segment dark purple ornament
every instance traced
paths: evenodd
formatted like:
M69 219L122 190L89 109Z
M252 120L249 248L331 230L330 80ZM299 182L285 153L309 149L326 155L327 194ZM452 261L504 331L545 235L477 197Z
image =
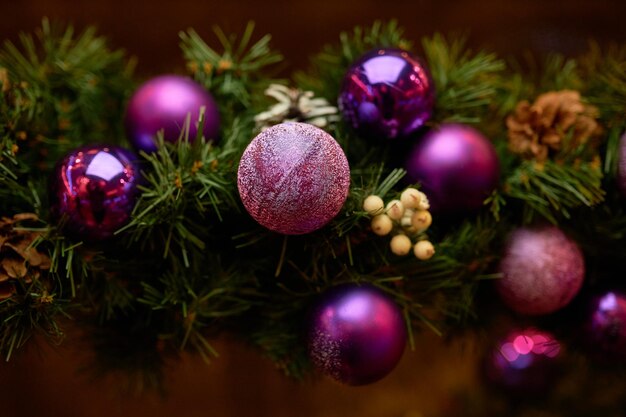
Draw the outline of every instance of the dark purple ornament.
M216 103L210 94L199 84L188 78L175 75L163 75L152 79L140 86L130 99L127 108L125 122L128 137L136 149L148 152L154 152L157 148L155 137L159 130L163 130L165 141L176 142L180 137L181 131L188 118L190 122L189 135L190 142L196 138L201 108L205 109L205 120L202 134L208 140L215 140L218 134L220 117Z
M241 199L246 209L255 220L265 227L276 232L291 235L310 233L322 227L337 215L346 200L350 183L350 171L347 159L340 145L326 132L312 125L303 123L282 123L264 131L254 138L242 155L238 170L238 187Z
M417 142L411 151L405 165L408 181L420 183L431 204L432 210L440 212L458 212L477 209L483 206L484 201L498 185L499 177L499 161L494 147L489 140L474 128L460 124L445 124L433 129Z
M90 145L71 151L58 162L52 175L50 185L51 211L54 218L58 221L64 219L64 233L76 239L94 242L104 240L113 236L114 232L129 222L131 213L135 205L138 194L137 185L140 174L136 164L138 158L133 152L117 146L97 145Z
M521 330L517 329L512 331L491 350L485 359L485 370L488 380L497 387L515 395L538 394L548 391L555 381L558 374L561 350L561 344L552 334L531 328Z
M433 81L427 68L420 58L406 51L395 49L386 48L370 51L357 60L349 69L345 75L339 97L339 106L346 121L361 134L368 137L393 139L410 135L423 125L432 116L435 99L435 90Z
M362 385L374 382L384 377L393 370L401 358L405 348L407 336L402 312L392 299L380 290L370 285L345 284L332 289L323 295L312 311L308 325L307 344L309 355L316 368L340 382L351 385Z
M501 279L495 281L496 288L505 303L516 312L528 315L539 315L552 313L564 307L575 297L582 285L585 273L584 257L577 244L556 227L550 226L539 228L520 228L514 231L509 238L500 265Z
M617 359L622 360L626 360L626 296L622 293L612 291L595 298L592 302L591 315L585 327L586 335L586 340L589 346L597 355L606 359L613 360Z

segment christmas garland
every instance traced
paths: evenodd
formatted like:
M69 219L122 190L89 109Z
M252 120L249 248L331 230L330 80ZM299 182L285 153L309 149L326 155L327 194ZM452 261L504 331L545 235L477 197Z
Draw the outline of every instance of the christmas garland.
M60 344L69 319L85 329L103 370L121 370L146 378L159 377L163 362L182 351L195 352L208 360L216 354L209 340L224 331L260 349L289 376L302 377L315 368L344 383L356 385L376 381L394 369L407 344L414 345L422 329L452 336L470 328L490 329L494 316L513 316L519 326L501 343L488 372L498 383L516 386L526 375L511 377L511 371L532 372L518 362L533 356L536 363L558 359L562 343L583 349L577 329L585 328L587 345L618 361L626 353L626 297L621 293L625 239L626 148L620 139L626 123L626 48L591 46L588 54L576 59L548 55L536 74L525 62L506 62L490 52L469 50L465 39L438 35L422 39L420 56L395 22L354 29L312 58L309 70L295 74L290 84L273 76L282 56L270 48L268 35L253 43L253 24L238 37L215 30L222 49L214 50L193 29L179 34L190 77L166 74L137 85L131 60L89 29L79 34L44 22L35 35L22 34L19 46L5 41L0 57L0 350L7 360L37 332ZM530 323L545 330L525 329Z

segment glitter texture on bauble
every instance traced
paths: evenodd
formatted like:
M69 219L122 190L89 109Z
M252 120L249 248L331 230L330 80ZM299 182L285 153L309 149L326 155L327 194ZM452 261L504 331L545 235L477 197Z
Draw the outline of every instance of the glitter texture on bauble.
M393 300L380 290L371 285L345 284L334 288L323 294L312 310L307 325L307 345L310 358L317 369L338 381L350 385L362 385L372 383L384 377L393 370L401 358L405 348L407 338L406 327L402 312Z
M367 137L389 139L408 136L424 125L432 116L435 99L434 83L427 68L420 58L404 50L387 48L382 48L368 52L356 61L348 70L344 78L339 97L339 107L345 120L361 134Z
M254 138L242 155L238 170L238 188L241 199L247 211L261 225L273 231L288 235L306 234L321 228L337 215L346 200L350 184L350 171L347 159L342 149L332 136L317 127L303 123L282 123L264 131Z
M154 78L141 85L131 97L126 110L125 123L128 137L137 151L153 152L157 150L157 144L155 138L158 131L163 130L164 140L168 142L176 142L180 137L185 124L189 119L189 140L193 141L196 137L198 132L198 123L202 108L204 108L204 123L202 133L206 140L216 140L218 135L220 118L216 103L208 91L201 85L186 77L174 75L162 75Z
M117 146L97 145L90 145L71 151L57 163L51 178L50 185L51 212L56 221L63 219L63 232L75 239L93 242L101 241L112 237L115 231L128 223L138 195L139 170L136 164L138 158L133 152Z
M495 281L496 287L504 302L516 312L527 315L540 315L554 312L564 307L571 301L581 288L585 273L585 266L582 252L575 242L553 225L537 228L521 228L514 231L509 238L500 265L501 279Z

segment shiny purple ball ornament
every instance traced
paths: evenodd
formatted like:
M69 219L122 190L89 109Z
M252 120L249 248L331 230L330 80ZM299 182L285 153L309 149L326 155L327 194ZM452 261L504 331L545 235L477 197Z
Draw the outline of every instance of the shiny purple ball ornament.
M406 326L401 310L390 297L375 287L368 285L345 284L334 288L323 294L312 310L308 324L307 345L310 358L317 369L338 381L350 385L363 385L375 382L390 373L395 367L403 355L407 339Z
M550 387L555 384L559 369L562 347L558 340L550 333L532 328L513 330L492 349L485 359L484 368L488 381L497 387L512 395L538 394L549 391Z
M576 243L559 229L552 226L537 228L519 228L512 233L507 241L502 259L499 267L502 277L495 281L496 289L507 306L518 313L526 315L540 315L552 313L566 306L574 298L581 288L585 274L585 264L582 252Z
M421 184L422 190L428 197L433 211L440 212L459 212L481 208L484 201L498 185L500 169L498 156L493 145L484 135L474 128L460 124L444 124L431 130L413 146L405 163L408 181Z
M600 296L594 298L591 305L591 314L585 326L586 341L592 351L599 357L610 360L618 360L622 361L626 360L626 296L621 292L609 291Z
M247 211L261 225L273 231L288 235L306 234L321 228L337 215L347 198L350 182L350 171L347 159L342 149L332 136L315 126L303 123L282 123L264 131L254 138L242 155L238 170L238 188L241 199Z
M205 109L205 119L202 134L208 140L215 140L218 134L220 118L217 106L211 95L201 85L186 77L174 75L163 75L152 79L140 86L132 96L127 107L125 121L127 134L132 144L138 151L153 152L157 150L157 145L155 138L158 131L163 130L165 142L176 142L180 137L182 129L189 117L189 141L195 140L197 134L201 108Z
M364 136L389 139L408 136L424 125L432 116L435 100L435 90L433 81L427 68L420 58L404 50L385 48L369 51L355 62L348 70L344 78L339 97L339 107L347 123Z
M115 231L128 223L138 195L137 186L140 174L136 164L138 159L134 153L121 147L104 145L89 145L70 152L58 162L52 174L50 185L51 212L56 221L62 221L63 232L71 238L91 242L98 242L112 237Z

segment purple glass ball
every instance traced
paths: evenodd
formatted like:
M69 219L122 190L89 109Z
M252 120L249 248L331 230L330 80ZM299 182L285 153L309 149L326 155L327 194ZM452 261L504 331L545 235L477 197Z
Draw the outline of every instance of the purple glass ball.
M128 137L135 148L146 152L153 152L157 150L155 138L158 131L163 130L165 141L175 142L179 139L183 126L190 117L189 140L194 140L198 132L198 124L201 108L205 109L205 120L202 134L208 140L215 140L218 134L220 117L216 103L210 94L199 84L188 78L175 75L166 75L153 78L140 86L130 99L126 112L125 123Z
M92 242L104 240L113 236L114 232L129 222L131 213L135 205L138 194L137 186L140 174L136 164L138 158L133 152L117 146L91 145L71 151L58 162L52 174L50 184L51 214L57 221L64 219L64 233L73 238Z
M598 356L608 359L615 359L626 360L626 296L622 293L612 291L594 298L591 305L591 314L585 326L586 339L589 346Z
M408 180L413 183L420 183L423 191L428 197L433 211L442 212L457 212L477 209L483 206L483 202L498 185L499 177L499 161L494 147L491 142L476 129L462 124L444 124L437 128L433 129L417 142L410 152L405 164Z
M339 97L339 106L346 121L362 135L376 138L380 137L391 139L410 135L431 118L435 101L435 90L433 81L427 68L420 58L406 51L386 48L370 51L357 60L348 70L344 78Z
M585 273L585 267L583 255L577 244L559 229L553 226L538 228L521 228L514 231L509 238L500 264L501 278L495 282L496 288L505 303L516 312L528 315L539 315L551 313L564 307L571 301L581 288Z
M301 123L284 123L269 128L255 137L243 153L238 170L238 187L241 199L246 209L255 220L268 229L284 234L292 235L309 233L322 227L338 214L347 197L350 183L350 171L347 159L339 144L326 132L312 125Z
M511 394L537 394L547 391L556 379L561 353L561 344L552 334L531 328L521 330L517 329L512 331L491 350L485 359L484 367L487 378L491 383L506 390Z
M351 385L362 385L374 382L384 377L393 370L403 355L407 338L405 323L402 312L392 299L380 290L370 285L345 284L334 288L323 294L320 300L313 308L308 325L307 344L309 355L316 368L340 382Z

